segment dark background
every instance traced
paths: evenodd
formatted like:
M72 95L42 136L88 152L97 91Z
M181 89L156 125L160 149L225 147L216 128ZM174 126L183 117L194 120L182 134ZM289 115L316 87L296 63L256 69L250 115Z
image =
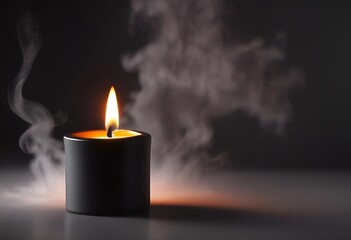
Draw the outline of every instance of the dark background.
M288 36L288 63L303 70L305 78L305 86L294 93L291 98L294 106L294 117L287 127L286 136L276 136L267 130L261 129L257 120L246 115L242 112L235 112L213 122L215 133L212 152L227 152L233 168L267 168L350 169L351 149L351 17L348 1L228 1L222 16L227 30L238 38L244 40L259 36L268 39L283 31ZM28 126L25 122L12 113L7 102L7 87L20 68L22 57L16 33L16 25L23 11L30 11L39 24L42 35L43 44L24 89L24 96L28 99L42 103L53 113L64 113L67 117L67 121L55 129L55 136L60 139L65 133L80 129L103 128L106 96L111 84L118 88L119 108L123 115L123 107L130 99L130 93L139 89L137 73L127 73L120 64L121 56L135 51L145 45L151 34L146 23L141 23L132 29L129 27L130 9L130 1L110 1L74 1L67 3L60 1L33 1L1 3L1 10L0 101L1 113L0 166L9 165L27 166L30 158L22 152L18 146L18 139Z

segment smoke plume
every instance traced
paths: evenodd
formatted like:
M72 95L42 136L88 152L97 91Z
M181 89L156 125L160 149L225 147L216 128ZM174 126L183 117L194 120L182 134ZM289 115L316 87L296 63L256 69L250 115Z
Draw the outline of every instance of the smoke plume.
M258 119L262 127L270 129L276 133L282 134L292 113L288 92L301 82L301 73L294 69L289 69L284 65L285 55L282 46L286 38L279 33L275 43L270 45L261 39L254 39L250 42L240 43L227 42L223 35L223 23L221 18L222 2L217 0L150 0L132 0L132 24L142 21L149 22L153 32L153 36L143 48L123 59L123 64L128 71L138 71L141 90L133 95L133 100L127 107L127 122L133 128L150 132L153 138L152 159L153 183L189 179L202 173L216 164L221 163L221 158L210 155L208 151L211 145L213 130L210 121L234 111L241 110Z
M19 21L17 28L18 37L23 56L23 64L18 74L9 86L8 97L9 104L13 112L29 124L31 126L20 136L19 145L23 151L33 156L30 166L31 170L35 176L35 180L28 185L7 193L9 197L29 203L42 203L44 202L52 204L52 201L61 201L58 199L63 199L64 173L63 169L64 157L63 146L62 142L57 140L52 137L52 130L55 125L55 120L50 113L45 107L38 103L30 101L24 98L22 93L24 84L30 73L32 66L41 46L41 43L38 25L29 15Z
M221 156L212 156L209 152L212 143L213 133L211 121L231 112L240 110L257 119L263 128L267 128L278 134L282 134L292 114L289 92L302 82L301 74L298 70L290 68L285 63L286 55L283 48L286 38L279 33L275 42L270 44L258 38L248 42L230 41L223 36L224 27L221 15L223 1L214 0L132 0L131 24L148 23L153 36L144 47L122 59L123 64L128 71L138 71L141 89L133 95L132 100L125 109L122 126L152 133L152 202L162 204L185 204L221 206L234 206L235 200L232 196L208 187L209 182L218 180L219 173L203 178L203 174L224 161ZM37 179L29 186L10 193L16 197L36 201L40 199L53 201L53 199L63 202L64 194L61 190L64 183L62 143L50 137L55 122L49 112L41 105L24 99L22 95L22 88L40 47L37 25L31 20L22 20L17 29L23 54L23 65L9 92L9 103L15 113L32 125L22 136L20 142L22 149L34 155L31 167Z

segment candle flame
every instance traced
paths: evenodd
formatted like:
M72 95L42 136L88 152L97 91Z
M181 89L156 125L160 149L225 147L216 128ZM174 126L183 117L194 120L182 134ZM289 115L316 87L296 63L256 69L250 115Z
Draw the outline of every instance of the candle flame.
M105 129L108 130L111 128L114 130L118 129L119 125L119 116L118 109L117 98L116 93L114 87L111 87L108 97L107 102L106 108L105 123Z

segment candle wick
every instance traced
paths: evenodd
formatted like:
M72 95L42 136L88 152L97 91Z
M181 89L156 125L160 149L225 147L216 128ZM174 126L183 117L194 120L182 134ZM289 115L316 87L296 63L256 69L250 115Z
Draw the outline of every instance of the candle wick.
M116 129L114 125L112 123L108 128L107 132L107 136L110 138L112 138L112 132Z

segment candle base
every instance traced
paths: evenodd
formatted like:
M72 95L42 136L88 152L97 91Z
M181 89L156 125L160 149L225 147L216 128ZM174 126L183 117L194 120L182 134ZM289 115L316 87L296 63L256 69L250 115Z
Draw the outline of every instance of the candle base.
M64 137L66 178L66 209L72 213L88 215L111 216L124 216L144 213L148 212L150 204L150 157L151 135L139 131L140 135L125 138L115 139L87 139L74 137L74 133Z

